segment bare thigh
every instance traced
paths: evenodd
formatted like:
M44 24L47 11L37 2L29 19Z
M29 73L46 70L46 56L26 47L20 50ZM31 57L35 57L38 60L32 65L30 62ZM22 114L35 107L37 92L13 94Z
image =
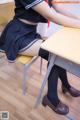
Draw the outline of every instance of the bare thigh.
M34 56L38 56L39 51L42 43L44 41L40 39L41 40L36 41L32 46L24 51L19 53L19 54L23 55Z

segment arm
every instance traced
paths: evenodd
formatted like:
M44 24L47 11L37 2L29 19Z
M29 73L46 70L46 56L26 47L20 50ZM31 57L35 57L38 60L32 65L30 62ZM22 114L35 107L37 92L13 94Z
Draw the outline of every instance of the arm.
M51 21L56 23L57 24L62 25L68 27L80 28L80 20L73 19L63 15L57 12L56 12L54 8L50 8L48 4L44 1L38 4L31 8L40 14L47 19Z
M79 19L80 21L80 16L78 15L73 14L70 10L65 8L64 3L62 3L58 4L60 3L54 4L53 5L54 1L57 2L58 0L53 0L52 0L53 8L55 8L56 11L63 14L64 15L75 19ZM59 0L60 1L61 1L63 0ZM71 1L72 0L70 0L70 1Z

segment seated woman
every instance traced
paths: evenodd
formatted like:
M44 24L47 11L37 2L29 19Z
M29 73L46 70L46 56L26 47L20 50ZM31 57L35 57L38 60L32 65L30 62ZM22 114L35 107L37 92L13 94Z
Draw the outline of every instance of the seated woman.
M58 10L56 10L56 6L55 8L52 3L55 0L49 0L49 5L43 0L15 0L15 7L16 5L15 11L15 15L13 19L13 20L10 21L4 30L1 36L0 41L0 49L4 50L6 54L9 61L11 62L15 60L17 55L20 54L33 56L38 55L47 60L48 60L49 52L44 50L40 48L41 44L43 41L40 35L38 33L37 35L36 28L38 23L41 22L45 23L46 22L49 20L58 24L61 25L69 27L80 28L80 20L78 19L73 18L69 15L63 14L63 12L59 12L59 8ZM46 97L45 95L42 102L44 106L48 105L51 109L55 111L56 113L64 115L68 113L69 111L69 110L68 106L62 103L58 97L57 91L58 77L61 79L62 85L62 89L64 93L67 92L69 92L73 97L77 97L80 96L80 91L77 90L70 85L68 81L67 76L66 70L58 66L54 65L50 73L48 80L48 91Z

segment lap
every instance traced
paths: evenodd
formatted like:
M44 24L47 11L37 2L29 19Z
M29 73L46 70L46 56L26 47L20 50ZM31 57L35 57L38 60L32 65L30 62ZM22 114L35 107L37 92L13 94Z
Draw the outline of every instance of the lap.
M38 56L39 55L39 51L42 43L43 41L44 40L40 39L38 40L32 45L28 48L21 52L18 53L22 55L34 56Z

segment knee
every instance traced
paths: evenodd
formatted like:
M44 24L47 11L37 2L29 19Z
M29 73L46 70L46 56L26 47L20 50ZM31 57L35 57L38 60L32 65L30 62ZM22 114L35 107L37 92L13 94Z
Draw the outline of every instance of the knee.
M49 54L49 52L45 50L44 51L41 47L39 51L39 56L40 56L46 60L48 60Z

